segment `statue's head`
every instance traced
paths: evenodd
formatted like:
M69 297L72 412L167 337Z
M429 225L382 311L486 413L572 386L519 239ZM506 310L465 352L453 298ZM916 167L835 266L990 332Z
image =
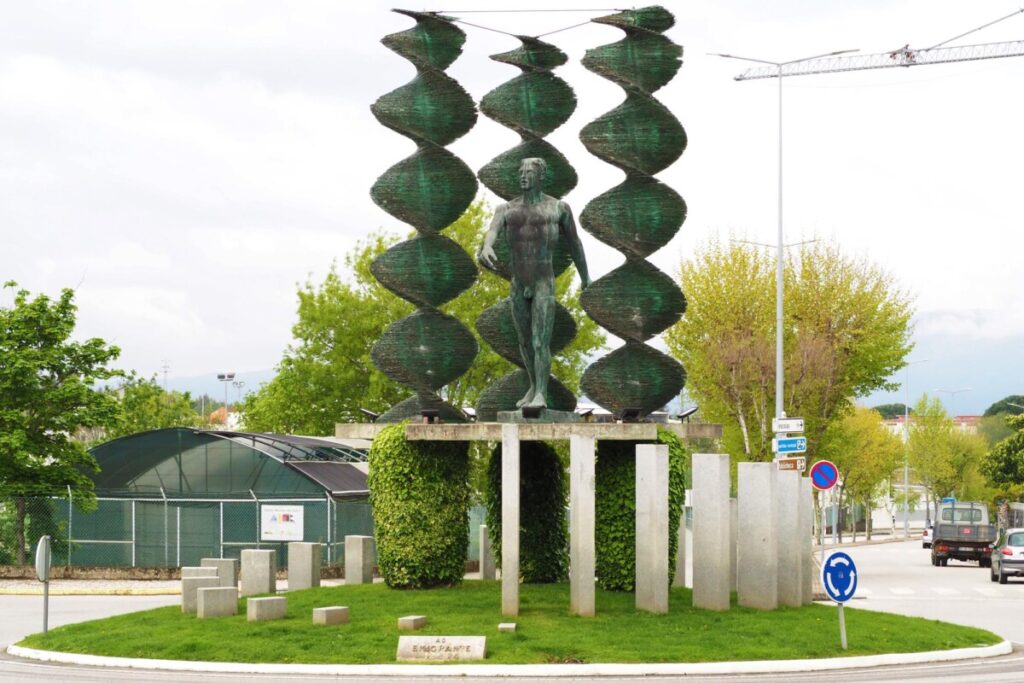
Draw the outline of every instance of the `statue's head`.
M524 158L521 163L519 172L520 186L523 191L538 189L542 188L546 176L547 168L547 164L543 158Z

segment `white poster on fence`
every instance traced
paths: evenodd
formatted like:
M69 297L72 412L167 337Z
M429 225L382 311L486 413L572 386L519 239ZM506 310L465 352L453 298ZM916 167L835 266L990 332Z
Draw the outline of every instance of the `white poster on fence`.
M261 508L261 541L302 541L304 537L304 506L270 505L263 504Z

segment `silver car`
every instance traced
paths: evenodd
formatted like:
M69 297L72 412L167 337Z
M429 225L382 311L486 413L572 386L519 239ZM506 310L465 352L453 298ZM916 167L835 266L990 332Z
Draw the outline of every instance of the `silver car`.
M1009 576L1024 576L1024 528L1011 528L1003 531L993 548L991 556L990 573L991 581L1006 584Z

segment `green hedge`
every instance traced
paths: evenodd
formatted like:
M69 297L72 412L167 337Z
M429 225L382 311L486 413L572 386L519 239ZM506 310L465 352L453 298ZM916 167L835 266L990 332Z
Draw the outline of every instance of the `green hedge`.
M568 576L568 536L566 510L567 488L565 466L552 446L541 442L520 442L520 572L524 583L552 583L566 580ZM486 520L495 555L500 566L501 550L501 445L492 451L487 468L487 489L485 493Z
M633 591L635 582L635 452L637 442L599 441L596 468L596 571L599 586L605 590ZM658 430L658 442L669 446L669 581L674 574L680 518L685 495L689 453L679 438L669 431Z
M468 445L460 442L409 442L405 437L405 423L388 426L375 438L369 454L369 485L379 570L387 585L393 588L423 588L461 583L464 575L468 541L468 510L470 501Z

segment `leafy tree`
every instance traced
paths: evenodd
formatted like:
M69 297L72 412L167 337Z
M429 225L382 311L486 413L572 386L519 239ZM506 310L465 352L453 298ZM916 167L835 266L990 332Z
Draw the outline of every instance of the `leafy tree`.
M902 366L911 346L909 339L910 297L896 285L892 276L864 259L844 256L834 244L815 243L802 249L798 257L787 262L784 275L785 295L784 346L786 414L803 417L811 457L823 449L829 426L852 411L851 399L879 389L895 388L887 379ZM771 420L775 413L775 262L772 256L748 244L711 242L697 249L694 257L681 265L680 282L689 304L685 317L667 333L666 344L688 371L688 389L699 403L705 420L723 423L725 447L742 460L765 461L771 459Z
M983 470L991 483L999 488L1004 497L1017 498L1024 496L1024 415L1007 416L1006 421L1009 427L1014 430L1012 434L995 445L991 450L984 462Z
M880 414L882 419L889 420L898 418L904 416L907 408L904 403L893 403L875 406L872 409ZM911 408L908 413L913 414L913 410Z
M999 442L1013 434L1014 430L1009 424L1007 419L1013 415L1006 413L1001 413L996 415L983 416L979 421L977 429L979 434L985 439L990 448Z
M984 412L983 416L994 416L1002 414L1019 415L1024 413L1024 396L1020 395L1010 395L994 403Z
M119 409L116 422L106 431L106 438L112 439L148 430L172 427L191 427L200 425L202 419L194 409L188 393L165 391L157 382L155 376L149 379L143 379L132 372L118 389L107 390L118 400Z
M846 498L850 502L862 504L869 515L881 487L888 482L893 472L902 462L903 449L900 439L891 433L882 422L882 417L877 411L858 406L841 420L832 425L824 455L836 464L843 476L843 484L840 494L840 507Z
M77 502L89 505L92 500L93 483L87 472L96 470L97 465L84 444L72 437L80 428L110 424L116 419L117 405L112 396L96 388L96 381L109 379L119 373L108 368L108 364L119 356L119 349L98 338L78 342L70 340L75 327L76 311L73 289L64 289L55 301L44 295L32 296L13 282L7 282L4 287L16 290L12 308L0 308L0 497L13 498L15 510L14 529L16 546L15 559L20 565L26 561L26 519L27 497L64 494L68 485L75 489Z
M347 282L334 267L320 286L308 282L299 289L298 321L293 328L294 344L287 349L273 380L246 398L241 408L246 428L259 431L286 431L313 434L331 434L337 421L365 419L359 408L381 413L410 394L409 390L378 372L370 358L370 349L388 325L411 312L413 307L381 286L369 270L375 258L398 240L394 235L377 234L344 257L344 268L352 277ZM580 332L569 347L553 360L553 373L571 389L575 390L589 355L604 344L604 333L581 311L571 269L556 280L556 297L573 315ZM473 406L484 387L513 369L476 336L481 349L469 371L443 389L445 398L455 406ZM471 288L441 308L475 331L475 321L484 310L509 295L507 282L485 271ZM481 244L489 215L483 202L476 202L444 233L474 255Z

